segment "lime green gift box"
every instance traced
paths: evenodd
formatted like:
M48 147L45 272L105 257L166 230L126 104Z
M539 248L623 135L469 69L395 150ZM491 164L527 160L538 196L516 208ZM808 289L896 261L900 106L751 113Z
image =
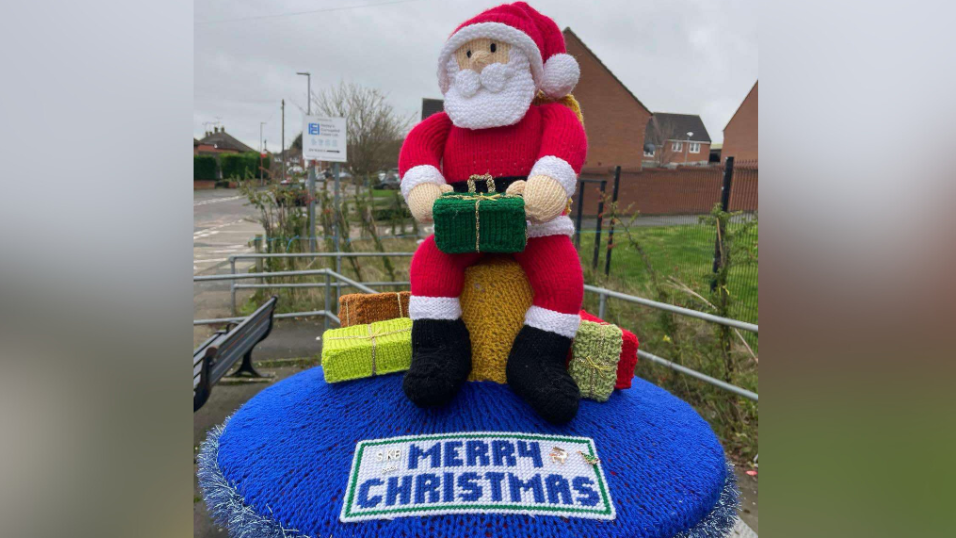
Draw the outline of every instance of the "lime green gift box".
M614 390L617 379L617 367L623 344L623 334L621 329L615 325L581 321L580 325L573 342L571 360L568 366L569 373L578 385L582 397L602 402L607 401Z
M408 318L399 318L389 320L328 330L323 336L322 365L326 382L332 383L368 377L407 370L411 362L411 333L412 321Z
M445 193L433 204L434 233L437 247L443 252L452 254L482 252L491 253L515 253L524 251L526 243L526 233L527 223L522 196L494 193Z

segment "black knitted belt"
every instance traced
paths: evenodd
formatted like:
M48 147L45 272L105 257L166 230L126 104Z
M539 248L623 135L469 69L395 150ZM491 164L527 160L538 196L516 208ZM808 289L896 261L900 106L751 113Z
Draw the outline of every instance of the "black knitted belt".
M504 193L511 184L520 180L526 180L528 176L506 176L502 177L497 177L493 178L496 193ZM451 183L455 192L460 193L465 193L469 192L468 180ZM476 192L483 193L488 193L487 184L485 180L476 180L474 183Z

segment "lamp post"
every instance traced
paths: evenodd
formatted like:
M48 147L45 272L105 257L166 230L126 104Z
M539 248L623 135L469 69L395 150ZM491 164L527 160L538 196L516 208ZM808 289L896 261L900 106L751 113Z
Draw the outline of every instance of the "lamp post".
M308 179L309 203L309 242L310 252L316 251L315 226L315 205L314 201L315 195L315 169L314 162L310 160L308 163ZM311 74L308 72L297 72L298 75L307 77L307 115L311 115ZM303 132L302 134L304 147L304 137L307 135Z
M267 122L260 122L260 143L259 147L260 163L259 169L260 181L260 186L262 186L264 180L263 165L263 127Z
M688 159L689 147L689 142L690 138L695 134L692 132L687 132L686 135L685 144L684 142L685 148L684 163L686 164Z

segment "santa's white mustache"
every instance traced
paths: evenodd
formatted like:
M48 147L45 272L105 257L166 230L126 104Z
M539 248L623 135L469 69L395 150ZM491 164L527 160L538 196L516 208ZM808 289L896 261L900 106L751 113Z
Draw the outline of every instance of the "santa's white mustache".
M470 97L476 94L480 88L484 88L492 93L498 93L505 87L509 79L513 77L515 70L512 66L500 63L494 63L483 68L480 74L474 70L468 69L460 70L455 77L455 85L462 96L466 97Z

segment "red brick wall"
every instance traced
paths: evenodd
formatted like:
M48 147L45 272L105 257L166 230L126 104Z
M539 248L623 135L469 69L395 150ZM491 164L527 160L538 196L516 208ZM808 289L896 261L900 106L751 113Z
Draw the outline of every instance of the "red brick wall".
M758 86L756 82L753 87L740 106L724 130L724 138L721 159L725 160L727 156L734 156L736 161L758 161Z
M572 93L581 105L589 146L585 169L602 169L619 165L628 169L641 170L645 129L651 114L586 46L574 33L567 28L564 33L568 53L576 58L580 66L581 79Z
M712 166L708 167L680 167L676 169L646 168L641 171L622 171L619 190L619 207L622 212L631 206L629 213L638 211L643 215L662 215L707 214L720 199L724 167ZM736 169L731 191L730 210L757 211L757 168ZM584 194L585 202L583 212L584 216L595 216L600 198L599 184L588 184ZM597 179L604 177L608 178L607 195L611 195L613 188L613 173L605 176L588 175L587 177ZM577 211L577 193L572 212Z

